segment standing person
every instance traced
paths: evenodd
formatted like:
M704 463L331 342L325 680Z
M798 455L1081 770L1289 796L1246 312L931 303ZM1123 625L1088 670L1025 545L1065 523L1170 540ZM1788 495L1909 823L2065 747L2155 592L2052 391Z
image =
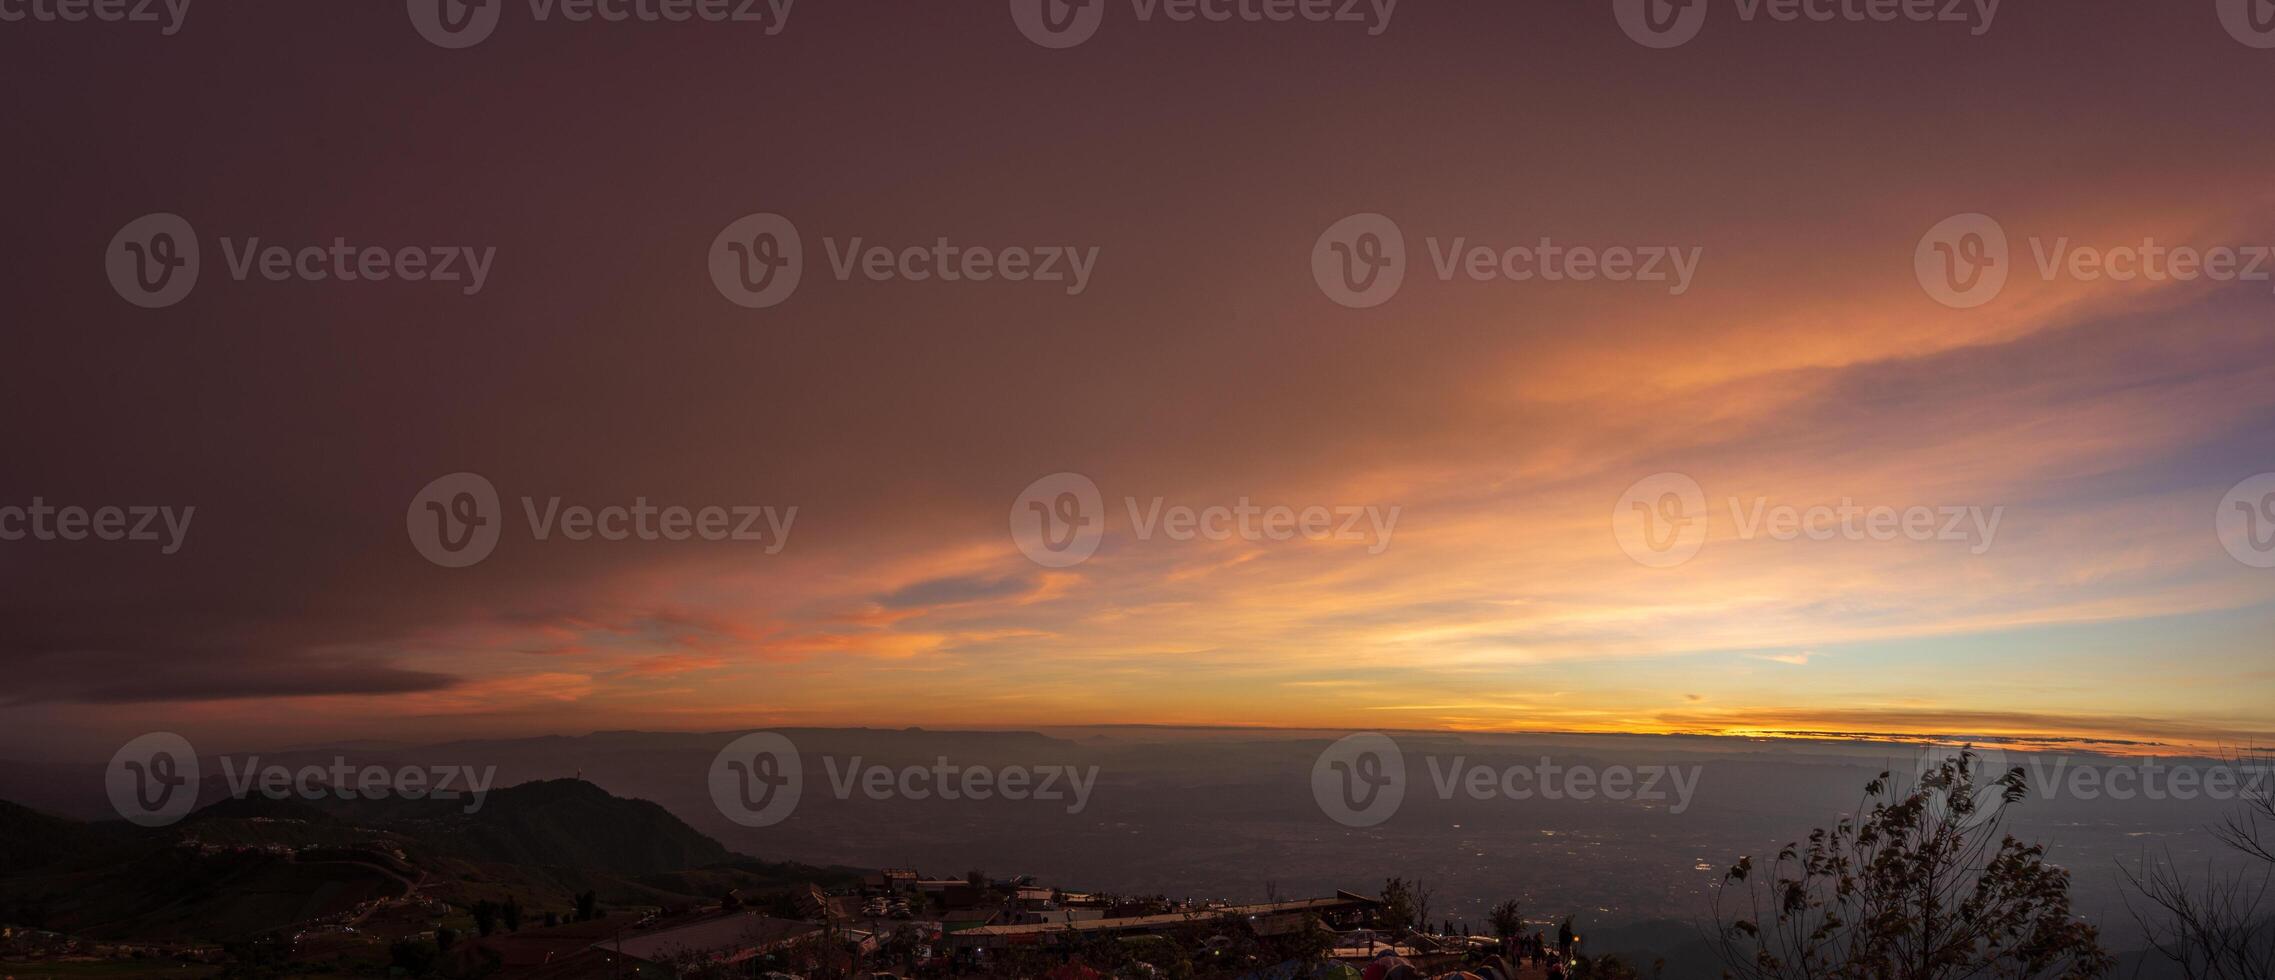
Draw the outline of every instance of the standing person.
M1571 919L1569 915L1559 926L1558 940L1559 960L1566 961L1570 959L1575 936Z

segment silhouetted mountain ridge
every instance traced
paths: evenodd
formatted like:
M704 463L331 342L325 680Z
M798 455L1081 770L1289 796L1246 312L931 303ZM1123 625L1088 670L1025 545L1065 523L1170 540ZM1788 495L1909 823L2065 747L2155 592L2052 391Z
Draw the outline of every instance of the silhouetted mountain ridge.
M315 824L338 824L340 819L313 804L295 799L277 799L256 794L243 797L230 797L192 812L183 822L183 826L193 826L202 822L218 820L295 820Z
M123 840L130 834L105 829L45 813L12 803L0 800L0 874L12 874L50 865Z
M468 860L522 865L567 867L624 874L642 874L689 870L727 862L735 857L724 845L700 833L654 802L614 796L587 781L555 778L492 790L475 805L472 799L376 800L327 801L319 805L352 822L406 834L443 854Z
M400 896L415 888L454 905L513 897L535 908L563 910L588 889L609 905L682 906L735 891L760 896L811 882L842 888L862 873L857 869L760 862L734 853L649 801L614 796L580 779L555 779L490 790L475 807L473 799L232 798L203 808L169 828L142 828L117 820L85 824L0 801L0 920L102 939L231 941L351 913L372 900Z

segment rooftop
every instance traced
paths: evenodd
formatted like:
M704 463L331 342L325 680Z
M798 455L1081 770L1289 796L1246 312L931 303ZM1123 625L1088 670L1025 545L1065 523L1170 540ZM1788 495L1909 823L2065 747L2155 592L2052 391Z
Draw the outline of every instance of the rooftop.
M1225 919L1305 912L1350 909L1377 904L1373 899L1340 890L1335 897L1227 907L1145 916L1086 920L1069 923L1043 923L983 926L955 933L958 938L1035 936L1046 934L1133 931L1170 927L1188 923L1213 922Z

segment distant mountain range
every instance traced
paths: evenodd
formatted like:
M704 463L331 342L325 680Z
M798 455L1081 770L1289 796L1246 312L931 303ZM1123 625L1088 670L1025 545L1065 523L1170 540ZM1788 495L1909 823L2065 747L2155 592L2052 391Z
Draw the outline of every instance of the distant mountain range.
M443 855L470 860L520 865L555 866L628 874L670 872L725 863L736 858L725 846L693 829L657 804L644 800L615 797L589 782L557 778L490 791L479 810L468 814L461 800L340 800L328 797L309 806L345 821L408 833Z
M311 801L260 796L230 797L195 811L169 831L230 844L343 845L369 836L354 833L357 828L398 834L436 856L480 862L562 867L630 874L676 871L730 862L738 856L652 802L615 797L588 782L558 778L490 791L480 808L469 814L462 800L344 799L328 796ZM24 871L108 847L138 843L168 833L138 834L115 822L82 823L0 801L0 872ZM255 822L278 825L255 829L244 825Z
M12 803L0 800L0 875L14 874L56 861L62 857L94 849L107 838L113 836L86 824L46 814Z
M387 843L435 877L434 891L450 900L540 896L550 904L592 888L619 904L668 905L735 887L766 888L848 867L910 867L953 877L974 869L1123 894L1256 902L1268 893L1327 894L1400 876L1429 883L1442 913L1476 926L1504 898L1545 916L1575 914L1589 938L1686 963L1698 920L1714 880L1740 855L1766 853L1855 808L1861 786L1884 770L1907 771L1919 747L1888 743L1710 737L1392 732L1408 759L1409 788L1393 820L1369 828L1348 828L1324 816L1311 782L1315 763L1341 733L1232 729L1105 728L1042 732L783 728L802 758L804 789L789 817L766 827L738 826L711 799L707 771L740 732L616 732L438 743L319 746L233 755L233 766L328 767L343 756L358 766L494 769L498 788L470 815L461 801L230 799L220 755L201 756L203 811L164 833L143 832L112 821L99 766L0 761L0 795L43 812L0 812L1 876L111 842L196 835L213 844ZM2065 792L2023 800L2012 828L2072 871L2076 908L2120 950L2140 947L2119 869L2149 847L2191 867L2224 853L2205 830L2228 816L2229 804L2209 799L2084 798ZM1454 765L1498 772L1547 760L1564 767L1685 767L1697 771L1695 799L1634 800L1477 797L1440 788ZM1096 767L1095 794L1078 810L1070 800L943 799L869 794L852 779L856 767L929 767L942 758L964 767ZM2125 764L2081 752L2060 758L2073 768ZM20 885L0 878L0 919ZM803 863L762 866L738 853Z
M620 798L581 780L555 779L492 790L476 812L465 813L464 801L229 798L196 811L175 826L147 830L116 821L80 822L0 801L0 920L105 940L220 942L351 915L375 899L401 897L414 890L457 906L513 898L533 909L567 909L579 892L596 891L604 904L666 907L714 901L730 890L756 895L806 881L839 885L859 872L767 863L736 854L649 801Z

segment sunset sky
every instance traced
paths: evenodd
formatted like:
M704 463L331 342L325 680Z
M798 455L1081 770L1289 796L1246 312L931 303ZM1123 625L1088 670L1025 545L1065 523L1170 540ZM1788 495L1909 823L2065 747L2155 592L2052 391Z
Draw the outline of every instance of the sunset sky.
M15 112L5 383L0 502L196 506L181 553L130 543L0 542L0 718L8 754L104 757L125 737L166 728L218 749L332 740L812 725L1014 727L1119 723L1425 729L1984 735L2199 747L2273 739L2275 573L2231 558L2213 523L2231 487L2275 468L2275 283L2046 281L2032 246L2275 246L2266 92L2275 57L2228 37L2211 2L2010 4L1980 38L1955 25L1741 23L1725 4L1696 42L1664 52L1630 42L1605 3L1405 3L1380 37L1349 25L1132 23L1125 4L1089 44L1056 52L1025 41L1000 3L807 2L779 34L714 25L507 24L478 48L446 52L414 33L399 4L201 3L176 37L122 28L0 31L0 56L53 81ZM429 480L463 470L487 476L519 523L521 501L799 507L779 555L746 543L533 541L518 522L479 566L437 568L406 539L406 509ZM496 247L495 270L476 296L428 284L233 281L218 240ZM838 281L824 241L928 245L941 236L969 245L1097 247L1097 270L1081 296L1047 284ZM1564 244L1698 247L1695 284L1439 281L1425 240L1524 245L1546 236ZM1140 540L1122 501L1400 508L1388 543ZM1993 542L1744 540L1730 501L2002 510ZM170 309L136 309L111 291L101 257L120 226L153 211L192 221L208 254L195 293ZM805 279L788 303L754 311L725 301L704 270L719 229L754 211L784 214L804 235ZM1413 254L1402 291L1372 310L1336 305L1312 282L1312 247L1330 224L1366 211L1393 217ZM1939 304L1914 277L1914 248L1938 221L1989 213L2012 238L2011 282L1977 309ZM1094 558L1045 569L1015 548L1006 518L1031 482L1064 471L1094 479L1110 516ZM1629 559L1611 517L1636 481L1671 471L1704 487L1711 524L1698 557L1667 569Z

